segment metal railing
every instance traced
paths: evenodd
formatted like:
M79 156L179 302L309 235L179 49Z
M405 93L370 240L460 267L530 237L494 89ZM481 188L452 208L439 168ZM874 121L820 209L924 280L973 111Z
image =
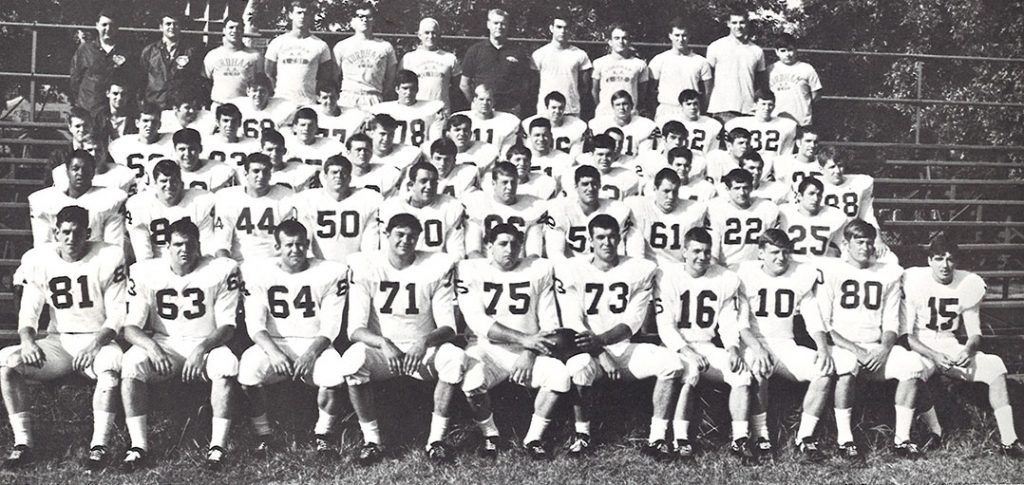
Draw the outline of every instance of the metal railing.
M916 106L914 143L886 142L834 142L835 145L854 148L931 148L965 150L1013 151L1024 150L1024 147L962 144L955 145L921 144L922 108L932 106L950 106L995 109L1024 109L1024 103L1011 102L940 99L923 99L924 73L924 61L941 61L1003 63L1024 67L1024 58L1007 58L980 56L822 49L805 48L800 50L804 54L871 58L907 59L915 61L916 81L916 96L912 98L895 98L836 95L822 96L819 101L833 103L854 103ZM28 72L14 71L0 71L0 77L29 78L30 121L36 121L36 95L39 82L62 80L70 78L66 73L40 72L38 68L39 42L39 30L93 30L92 25L71 25L36 22L0 22L0 27L27 29L31 35L30 65ZM444 37L449 42L465 43L485 39L478 36L450 35ZM416 35L403 33L378 33L380 37L398 40L414 40ZM647 49L667 48L668 44L657 42L634 42L634 46ZM197 36L219 36L220 32L197 30L182 30L183 34ZM150 33L160 33L156 28L120 27L123 32ZM512 38L511 41L539 45L549 40L534 38ZM346 31L316 31L317 35L325 37L337 37L349 35ZM582 46L600 47L605 45L604 41L581 40L573 43ZM268 38L283 32L278 30L261 30L256 34L245 35ZM706 50L706 44L692 44L696 51ZM765 48L766 53L773 50Z

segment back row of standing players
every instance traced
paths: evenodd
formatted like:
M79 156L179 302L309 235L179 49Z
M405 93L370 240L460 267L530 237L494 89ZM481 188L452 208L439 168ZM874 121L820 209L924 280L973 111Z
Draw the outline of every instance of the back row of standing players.
M247 140L243 108L231 102L217 106L207 127L189 100L167 114L150 105L140 110L138 135L122 135L106 150L104 137L90 137L54 171L54 185L29 197L37 249L27 254L15 280L27 287L21 315L22 345L6 351L2 368L42 379L82 366L99 378L97 392L106 396L120 378L132 441L125 464L140 462L146 457L145 414L137 400L139 384L174 367L193 377L204 372L188 357L199 351L208 378L235 378L248 390L288 375L306 376L325 393L316 430L319 449L337 420L334 390L347 382L365 440L359 460L378 459L380 438L367 383L400 374L439 379L427 453L436 460L451 457L443 440L452 386L462 385L485 437L484 452L495 453L495 429L484 390L507 378L541 390L525 445L537 457L548 453L540 440L556 398L573 390L577 422L570 453L590 449L590 387L599 377L657 377L648 454L691 456L689 390L704 374L732 385L733 452L744 457L770 454L763 397L753 411L744 404L752 385L775 372L812 383L797 441L806 457L820 456L813 434L830 380L838 378L836 409L841 454L859 456L849 428L853 376L859 372L901 382L896 405L896 452L917 455L909 436L917 386L938 367L949 374L989 383L1005 450L1019 453L999 360L977 352L977 308L985 289L979 277L953 270L956 247L937 246L933 271L906 272L876 255L879 235L870 218L871 179L845 175L835 156L817 152L817 133L807 128L793 134L797 146L765 157L749 145L784 138L727 125L725 149L703 154L692 145L700 128L687 129L691 116L669 121L642 137L625 130L638 121L629 91L615 91L607 130L596 120L560 148L553 128L564 118L565 95L553 93L544 98L549 115L521 121L494 109L493 93L487 84L476 86L472 111L431 120L418 148L412 126L376 105L344 134L320 126L338 107L334 87L319 87L320 109L302 108L278 120L257 119L259 140ZM123 314L60 316L60 310L97 307L90 295L105 295L101 312L125 298L110 287L125 283L123 247L134 260L129 284L128 327L150 327L169 340L159 345L139 332L124 330L137 351L98 360ZM237 363L216 348L227 340L220 327L235 325L229 294L245 291L245 324L255 344ZM99 400L90 464L104 460L112 413L108 402ZM547 360L558 325L578 330L576 344L592 353ZM10 413L15 435L14 461L32 449L27 415L19 398ZM455 299L480 342L466 352L452 346ZM31 339L43 301L52 303L54 336L45 350ZM647 319L652 305L663 347L627 343ZM228 417L216 412L208 461L223 460ZM269 107L270 82L257 75L240 104ZM349 302L347 334L354 343L341 357L326 346L341 332L344 300ZM797 306L818 349L795 346L792 326ZM415 73L400 72L396 90L408 107L419 85ZM264 401L251 396L253 424L262 437L270 432ZM756 119L772 121L773 94L761 92ZM901 279L913 277L909 309L901 318L899 295ZM700 120L698 92L683 90L679 102ZM84 362L68 346L76 332L88 335ZM914 353L893 345L899 333L911 333ZM972 338L964 348L952 336L962 321ZM925 406L930 432L942 434L933 410ZM73 244L86 234L95 244L84 254ZM140 147L168 144L172 152L141 152ZM75 264L103 252L103 265ZM203 325L178 327L179 320L202 319ZM589 132L591 149L574 151ZM717 332L726 348L709 344ZM676 442L666 440L671 419ZM165 118L174 133L161 134ZM453 295L456 275L464 289Z

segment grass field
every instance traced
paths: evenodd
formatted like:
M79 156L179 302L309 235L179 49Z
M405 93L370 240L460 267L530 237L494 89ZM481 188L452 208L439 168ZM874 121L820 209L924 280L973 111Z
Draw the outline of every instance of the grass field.
M461 406L451 438L460 452L455 464L434 467L421 452L429 417L429 386L400 380L379 389L387 459L366 469L355 465L350 451L360 442L355 416L349 414L341 425L342 455L332 462L317 461L308 444L315 415L314 391L290 384L277 387L272 401L281 447L269 457L252 455L252 432L247 422L239 419L233 428L230 463L218 473L201 468L210 418L203 401L204 388L177 386L154 390L151 420L151 468L131 474L121 473L116 467L89 476L79 464L87 446L91 428L90 389L82 384L33 388L38 461L23 470L0 472L0 483L198 484L211 483L435 483L548 483L562 485L576 483L851 483L1024 482L1024 462L1015 462L993 452L999 442L982 386L944 383L938 411L948 436L943 448L916 462L901 461L891 454L892 387L871 385L860 389L866 407L855 414L855 437L870 450L866 462L860 467L835 459L815 465L799 465L792 442L801 387L780 383L769 415L773 438L781 450L774 464L744 467L726 453L728 421L724 393L707 389L701 396L704 415L697 430L703 450L694 463L659 463L639 455L636 447L645 440L650 409L650 383L637 383L601 389L603 421L593 423L597 452L581 460L568 458L559 448L551 462L534 462L515 449L505 450L495 462L482 460L473 455L479 436ZM496 389L496 412L503 435L518 442L528 425L531 396L521 389L504 386ZM569 408L559 409L559 424L548 433L559 446L571 433ZM835 433L830 412L824 419L824 443L831 444ZM121 425L113 447L119 460L124 448L126 433ZM1012 401L1021 404L1024 390L1019 384L1011 386ZM4 418L0 439L7 447L12 436ZM1018 408L1017 423L1024 419Z

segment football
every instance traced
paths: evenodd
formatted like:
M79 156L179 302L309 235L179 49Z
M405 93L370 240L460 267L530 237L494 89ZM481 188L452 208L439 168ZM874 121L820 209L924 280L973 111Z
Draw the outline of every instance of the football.
M570 328L557 328L550 333L549 338L555 342L552 352L552 356L564 362L571 357L584 352L577 347L575 340L577 332Z

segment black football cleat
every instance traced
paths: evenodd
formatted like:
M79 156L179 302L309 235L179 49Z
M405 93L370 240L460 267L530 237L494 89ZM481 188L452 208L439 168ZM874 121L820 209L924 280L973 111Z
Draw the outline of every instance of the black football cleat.
M675 448L675 452L678 458L688 461L695 458L696 451L694 445L687 439L683 439L679 440L676 440Z
M383 456L382 451L377 443L369 442L363 444L359 449L357 453L357 461L359 464L364 466L374 464L382 460Z
M645 444L641 449L642 454L660 461L667 461L674 457L671 444L665 440L658 440Z
M850 461L860 461L864 459L864 457L857 445L853 441L843 443L839 444L837 451L839 456L845 460Z
M895 444L893 447L893 451L896 456L900 458L913 459L921 458L923 455L917 444L908 440Z
M499 453L499 436L486 436L477 451L479 457L489 459L495 459Z
M826 458L825 454L820 449L818 441L812 437L804 437L798 445L798 449L800 457L800 461L806 463L819 463L825 460Z
M922 452L926 452L941 449L943 442L943 437L938 434L929 432L927 435L920 448Z
M121 463L122 470L127 473L131 473L141 469L147 466L147 451L138 447L132 447L126 451L125 456Z
M227 453L226 449L220 446L212 446L208 449L205 461L205 467L210 470L216 471L221 469L225 462Z
M774 460L774 448L770 440L761 436L752 444L752 451L759 463L768 463Z
M589 434L576 432L566 449L570 457L580 457L590 452L591 450L591 438Z
M32 462L34 457L34 454L31 447L25 444L16 444L10 451L8 455L4 458L3 465L4 469L14 469L22 467Z
M442 441L436 441L427 445L426 452L428 459L435 464L447 464L452 462L454 458L454 453L448 445Z
M1005 456L1016 459L1024 459L1024 442L1018 439L1012 443L1007 445L1001 445L999 449L1000 453Z
M524 450L529 457L535 460L545 460L550 458L550 454L539 440L535 440L524 444Z
M328 435L319 434L314 437L313 444L314 451L318 458L324 459L332 457L337 454L337 450Z
M729 450L730 454L740 460L741 464L748 465L755 463L756 457L751 448L749 440L747 437L742 437L733 441L730 445Z
M103 469L109 464L110 458L107 447L103 445L97 445L90 448L83 464L87 471L97 471Z

